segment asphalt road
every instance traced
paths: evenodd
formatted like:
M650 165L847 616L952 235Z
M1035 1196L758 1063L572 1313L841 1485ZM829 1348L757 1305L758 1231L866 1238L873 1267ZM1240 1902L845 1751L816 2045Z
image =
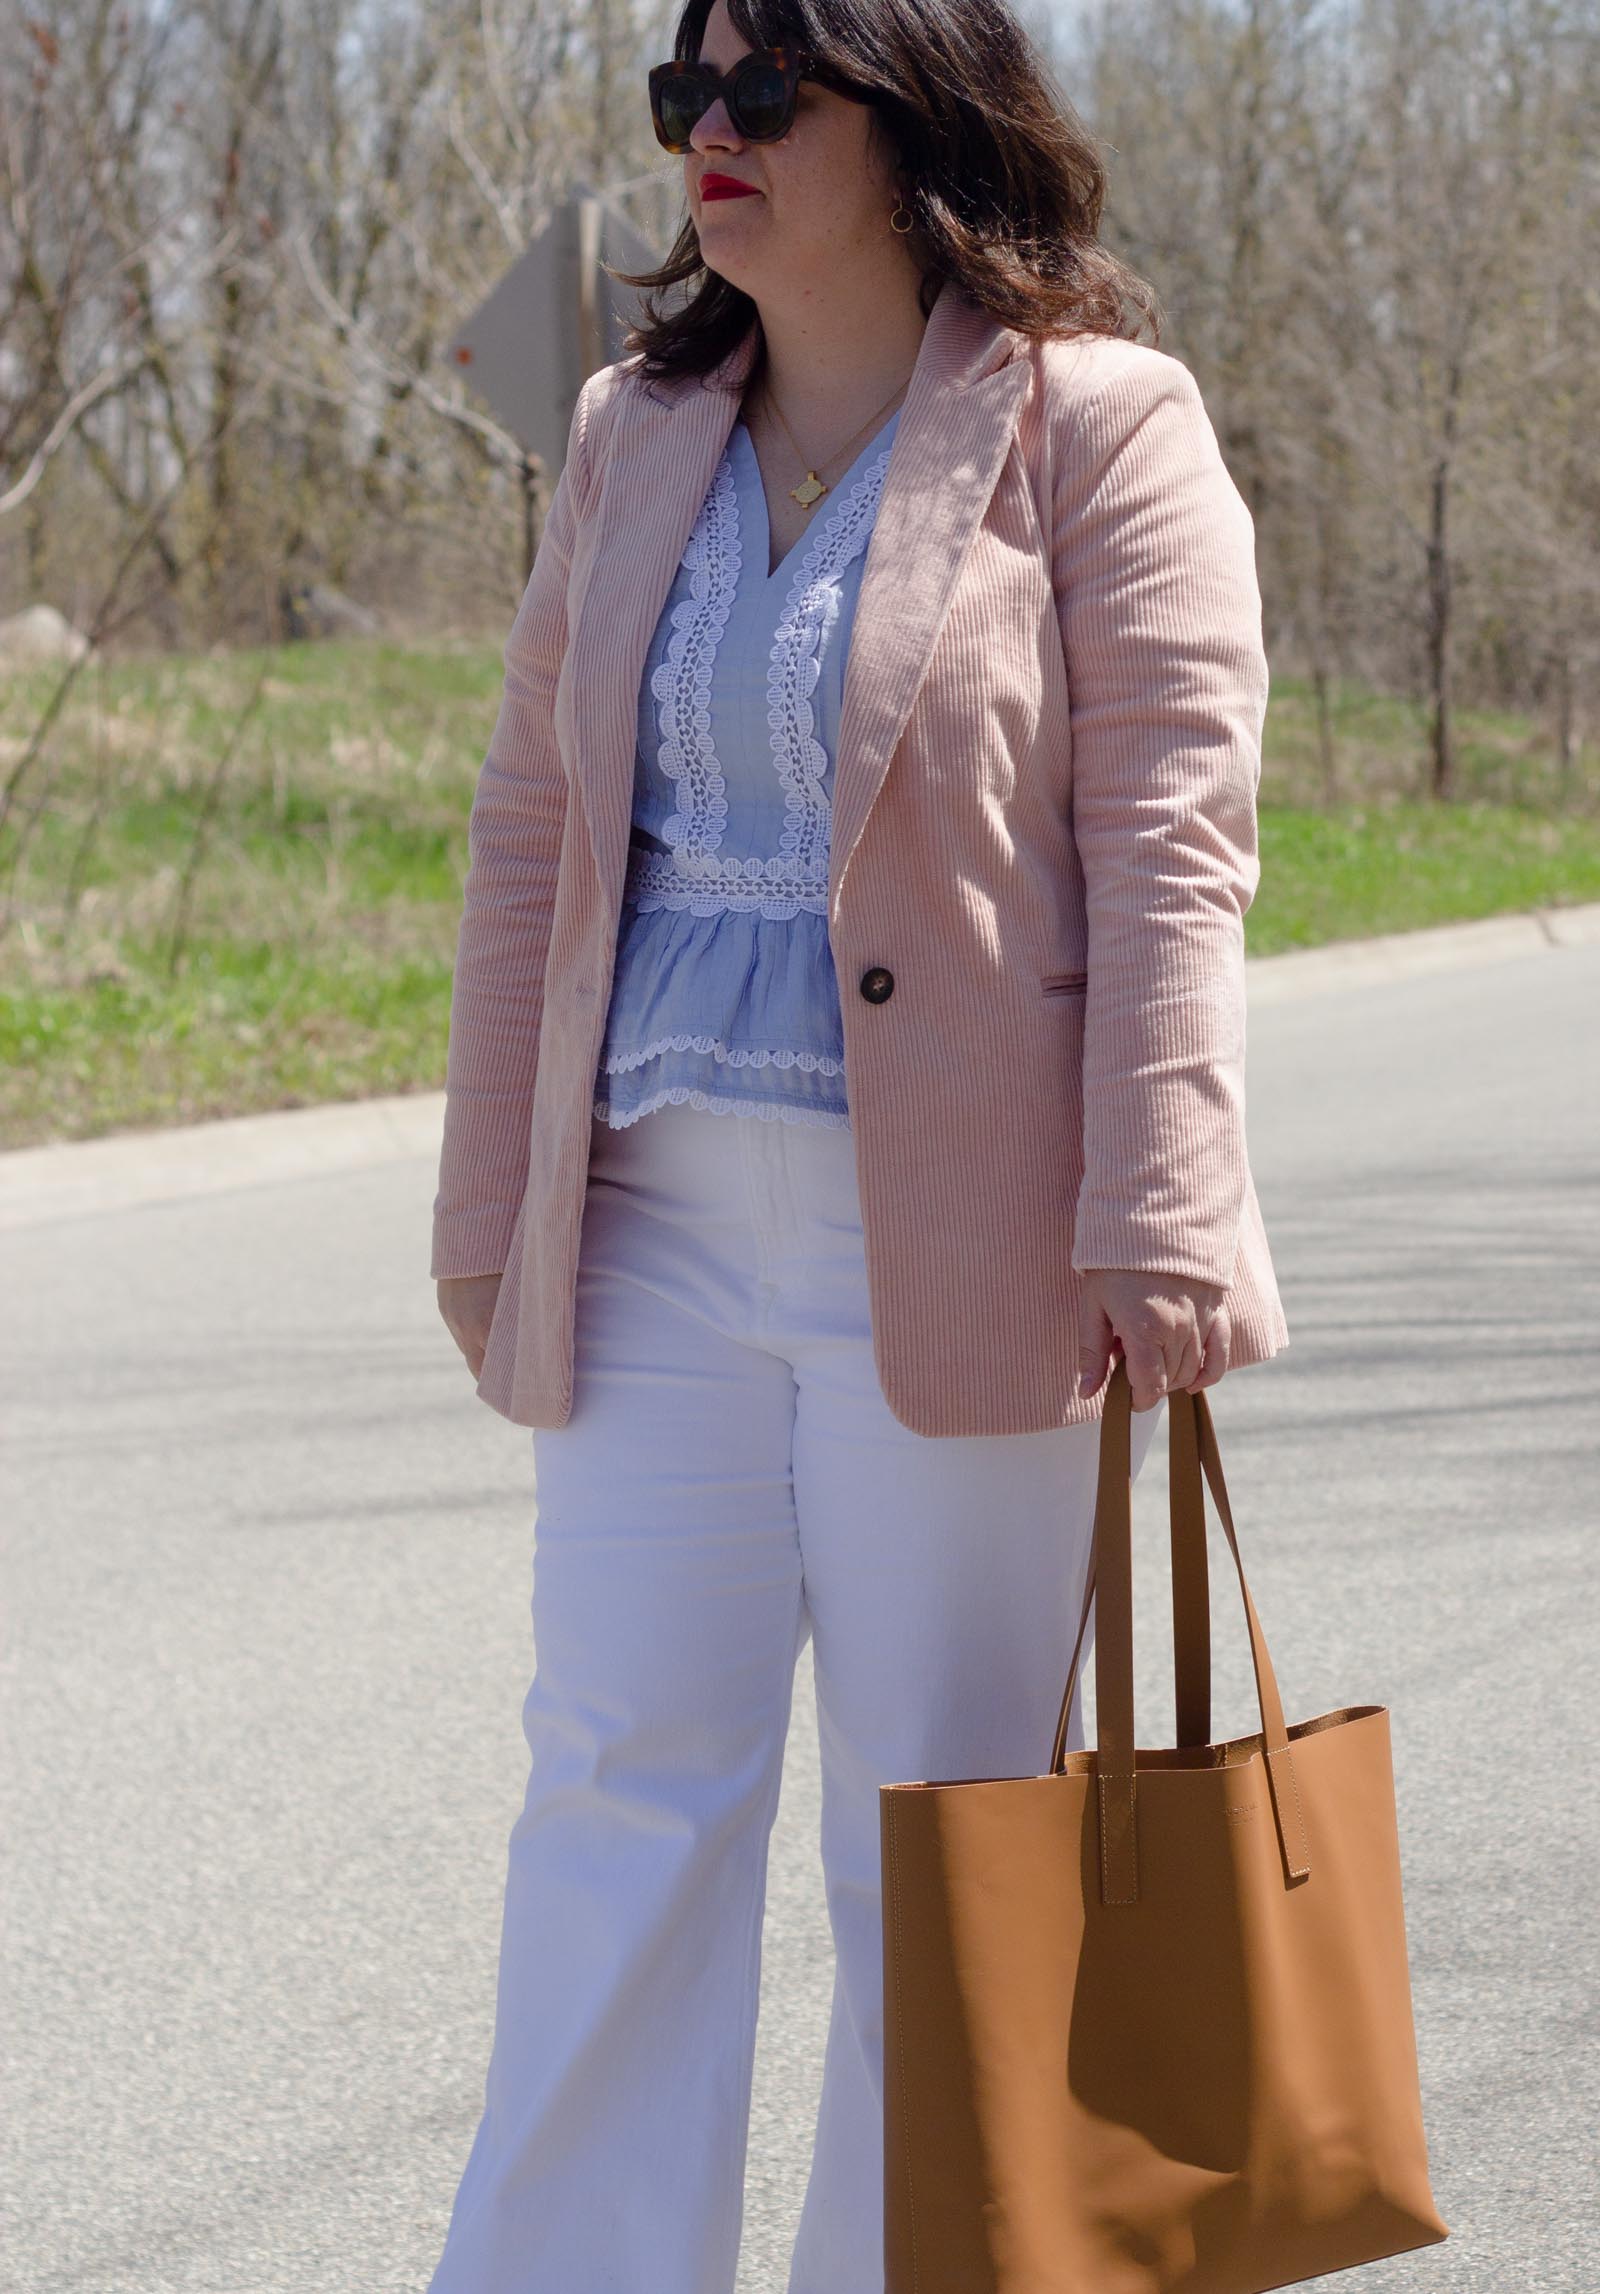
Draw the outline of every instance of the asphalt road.
M529 1438L482 1407L436 1318L426 1267L430 1156L49 1217L0 1234L7 1579L5 2289L39 2294L421 2294L476 2117L488 2037L505 1837L521 1794L534 1498ZM1289 1350L1223 1381L1212 1403L1251 1579L1294 1718L1357 1700L1392 1706L1416 2009L1436 2188L1450 2243L1342 2277L1355 2294L1596 2294L1599 1704L1595 1691L1600 1452L1600 944L1251 1000L1250 1149L1292 1331ZM816 1746L807 1653L773 1851L740 2294L780 2294L807 2161L832 1965L815 1858ZM1144 1741L1166 1728L1160 1563L1165 1427L1139 1484ZM1243 1628L1225 1607L1218 1727L1252 1726Z

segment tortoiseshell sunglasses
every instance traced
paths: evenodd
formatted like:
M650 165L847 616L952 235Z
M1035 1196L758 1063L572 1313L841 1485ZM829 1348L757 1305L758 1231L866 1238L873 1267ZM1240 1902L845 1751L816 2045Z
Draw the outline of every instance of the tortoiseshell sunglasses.
M857 102L871 102L871 92L830 71L802 49L776 46L747 53L724 75L696 60L672 60L649 69L648 82L652 120L657 139L669 151L679 155L691 148L692 129L719 96L724 100L731 122L743 141L758 142L780 139L793 125L801 79L811 79Z

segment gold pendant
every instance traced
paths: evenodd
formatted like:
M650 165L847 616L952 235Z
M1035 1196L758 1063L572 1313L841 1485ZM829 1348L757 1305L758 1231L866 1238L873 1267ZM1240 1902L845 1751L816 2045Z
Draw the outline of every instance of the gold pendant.
M792 499L802 506L809 508L830 489L820 480L815 472L810 471L800 485L790 490Z

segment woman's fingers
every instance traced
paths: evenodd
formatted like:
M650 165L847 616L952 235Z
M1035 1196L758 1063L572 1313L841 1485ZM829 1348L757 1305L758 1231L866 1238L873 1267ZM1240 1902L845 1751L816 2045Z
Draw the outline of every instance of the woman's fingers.
M1212 1320L1206 1336L1199 1375L1188 1382L1189 1390L1196 1391L1216 1384L1224 1374L1228 1366L1231 1332L1230 1320L1225 1309L1219 1309Z
M1128 1366L1132 1406L1137 1412L1153 1408L1162 1400L1172 1384L1167 1351L1156 1335L1145 1329L1123 1340L1123 1350Z
M1080 1310L1079 1393L1086 1397L1097 1393L1110 1368L1115 1333L1109 1317L1093 1294L1090 1282L1085 1279Z
M1180 1277L1117 1269L1084 1270L1079 1357L1081 1394L1096 1393L1118 1351L1127 1362L1133 1409L1152 1409L1168 1392L1214 1384L1226 1370L1230 1332L1220 1287Z

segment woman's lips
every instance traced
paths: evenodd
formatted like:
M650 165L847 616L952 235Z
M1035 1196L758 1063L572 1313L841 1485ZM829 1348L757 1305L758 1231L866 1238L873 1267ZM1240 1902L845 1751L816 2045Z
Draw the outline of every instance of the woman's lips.
M702 202L717 199L759 196L754 187L724 175L707 173L701 177L699 189Z

